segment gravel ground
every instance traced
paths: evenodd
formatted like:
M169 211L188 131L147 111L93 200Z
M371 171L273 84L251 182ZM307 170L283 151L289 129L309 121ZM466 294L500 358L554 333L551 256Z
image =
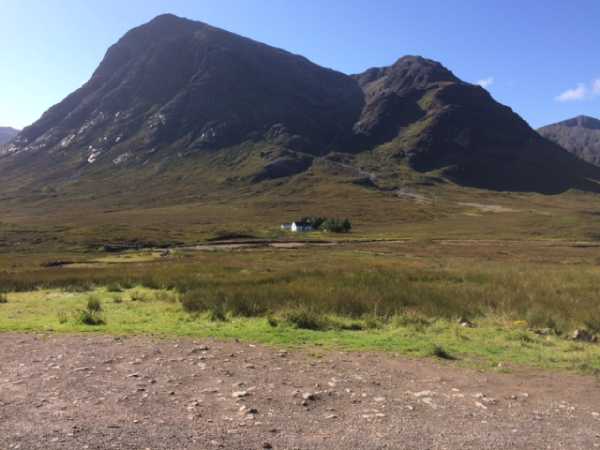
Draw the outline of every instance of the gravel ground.
M74 335L0 334L0 449L155 449L300 449L363 449L600 449L600 383L593 377L520 369L508 373L484 373L430 360L413 360L387 353L351 353L315 350L283 350L232 342Z

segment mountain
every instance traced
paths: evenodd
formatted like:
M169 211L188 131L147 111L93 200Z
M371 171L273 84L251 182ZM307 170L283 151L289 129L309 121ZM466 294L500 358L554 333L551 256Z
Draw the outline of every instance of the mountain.
M19 131L13 128L9 127L0 127L0 145L5 144L7 143L19 133Z
M440 63L416 56L403 57L389 67L375 68L351 76L319 66L302 57L199 22L164 14L126 33L107 53L89 81L24 130L0 154L0 186L4 191L26 189L72 190L83 194L111 188L111 195L126 195L132 188L161 195L167 192L195 194L252 187L276 190L296 176L311 177L313 183L332 178L360 182L368 176L363 186L387 191L412 181L445 182L496 190L534 191L552 193L574 188L596 190L600 172L539 135L511 109L496 102L485 89L462 81Z
M595 165L600 166L600 120L586 116L579 116L574 118L540 128L538 131L544 137L556 143L580 158Z

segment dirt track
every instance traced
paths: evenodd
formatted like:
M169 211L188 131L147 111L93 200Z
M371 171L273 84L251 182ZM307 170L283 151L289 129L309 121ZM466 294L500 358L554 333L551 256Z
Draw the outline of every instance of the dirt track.
M357 353L292 351L287 352L232 342L79 336L0 334L0 449L249 449L462 449L600 449L600 384L595 378L536 371L520 371L509 374L481 373L427 360L411 360L384 353Z

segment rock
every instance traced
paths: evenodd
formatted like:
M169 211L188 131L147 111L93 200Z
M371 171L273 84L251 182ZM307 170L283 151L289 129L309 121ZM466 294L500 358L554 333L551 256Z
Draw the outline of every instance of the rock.
M417 398L424 397L430 397L435 394L433 392L429 390L424 390L426 391L422 391L414 393L413 392L413 396Z
M250 394L246 391L236 391L232 393L232 397L235 398L243 398L248 396Z
M272 449L273 447L270 443L266 442L265 442L262 447L264 449Z
M193 348L190 352L192 354L198 353L202 352L210 350L209 349L209 347L205 345L204 345Z
M458 321L459 325L465 328L474 328L475 326L472 322L467 319L463 317L461 317Z
M578 329L573 332L572 339L577 341L588 342L597 342L597 337L592 334L588 331L583 329Z
M308 392L303 394L302 393L302 397L304 401L315 401L316 399L316 398L315 394Z

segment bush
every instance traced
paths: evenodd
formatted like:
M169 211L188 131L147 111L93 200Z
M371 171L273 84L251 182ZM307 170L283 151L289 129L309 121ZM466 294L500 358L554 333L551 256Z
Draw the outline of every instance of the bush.
M79 311L79 321L84 324L93 326L105 324L105 321L102 315L102 306L100 301L98 297L94 296L89 296L87 302L86 309Z
M216 322L223 322L227 321L226 311L223 303L214 303L209 310L209 320Z
M88 310L81 310L79 316L79 321L84 324L94 326L106 324L103 318L100 314L92 312Z
M102 306L100 300L97 296L89 296L87 302L87 310L94 313L100 313L102 310Z
M242 294L238 294L227 298L226 305L227 310L231 312L231 315L245 317L257 317L262 316L267 313L268 309L264 302L262 302L260 298L253 298Z
M135 291L130 294L131 300L131 301L138 302L147 302L151 300L151 299L150 295L144 292L140 291Z
M106 288L108 292L118 293L123 292L124 289L123 288L120 283L110 283Z
M68 316L66 312L64 311L59 311L57 314L57 318L59 323L62 324L64 324L68 322Z
M327 219L323 221L320 227L322 230L331 232L340 233L346 233L351 231L352 227L351 223L348 219L344 219L344 220L332 218L333 219Z
M325 217L313 216L315 217L307 216L300 219L299 222L302 222L310 224L313 228L313 229L317 230L321 228L322 224L327 220Z
M8 297L6 293L2 292L0 292L0 304L4 304L8 303Z
M199 289L195 289L184 293L180 298L181 305L184 310L189 313L199 313L208 310L208 304L206 300L206 295L204 290Z
M441 359L452 360L457 359L454 357L445 350L442 346L438 345L434 345L434 346L431 352L431 356L434 356Z
M310 330L321 331L328 329L330 325L327 320L317 313L311 310L304 308L299 308L285 312L284 316L286 321L297 328Z
M178 298L178 296L176 292L165 290L160 290L155 293L155 299L162 302L173 303L177 302Z
M594 317L592 316L584 321L584 324L587 330L589 331L593 334L600 334L600 318L598 317Z

